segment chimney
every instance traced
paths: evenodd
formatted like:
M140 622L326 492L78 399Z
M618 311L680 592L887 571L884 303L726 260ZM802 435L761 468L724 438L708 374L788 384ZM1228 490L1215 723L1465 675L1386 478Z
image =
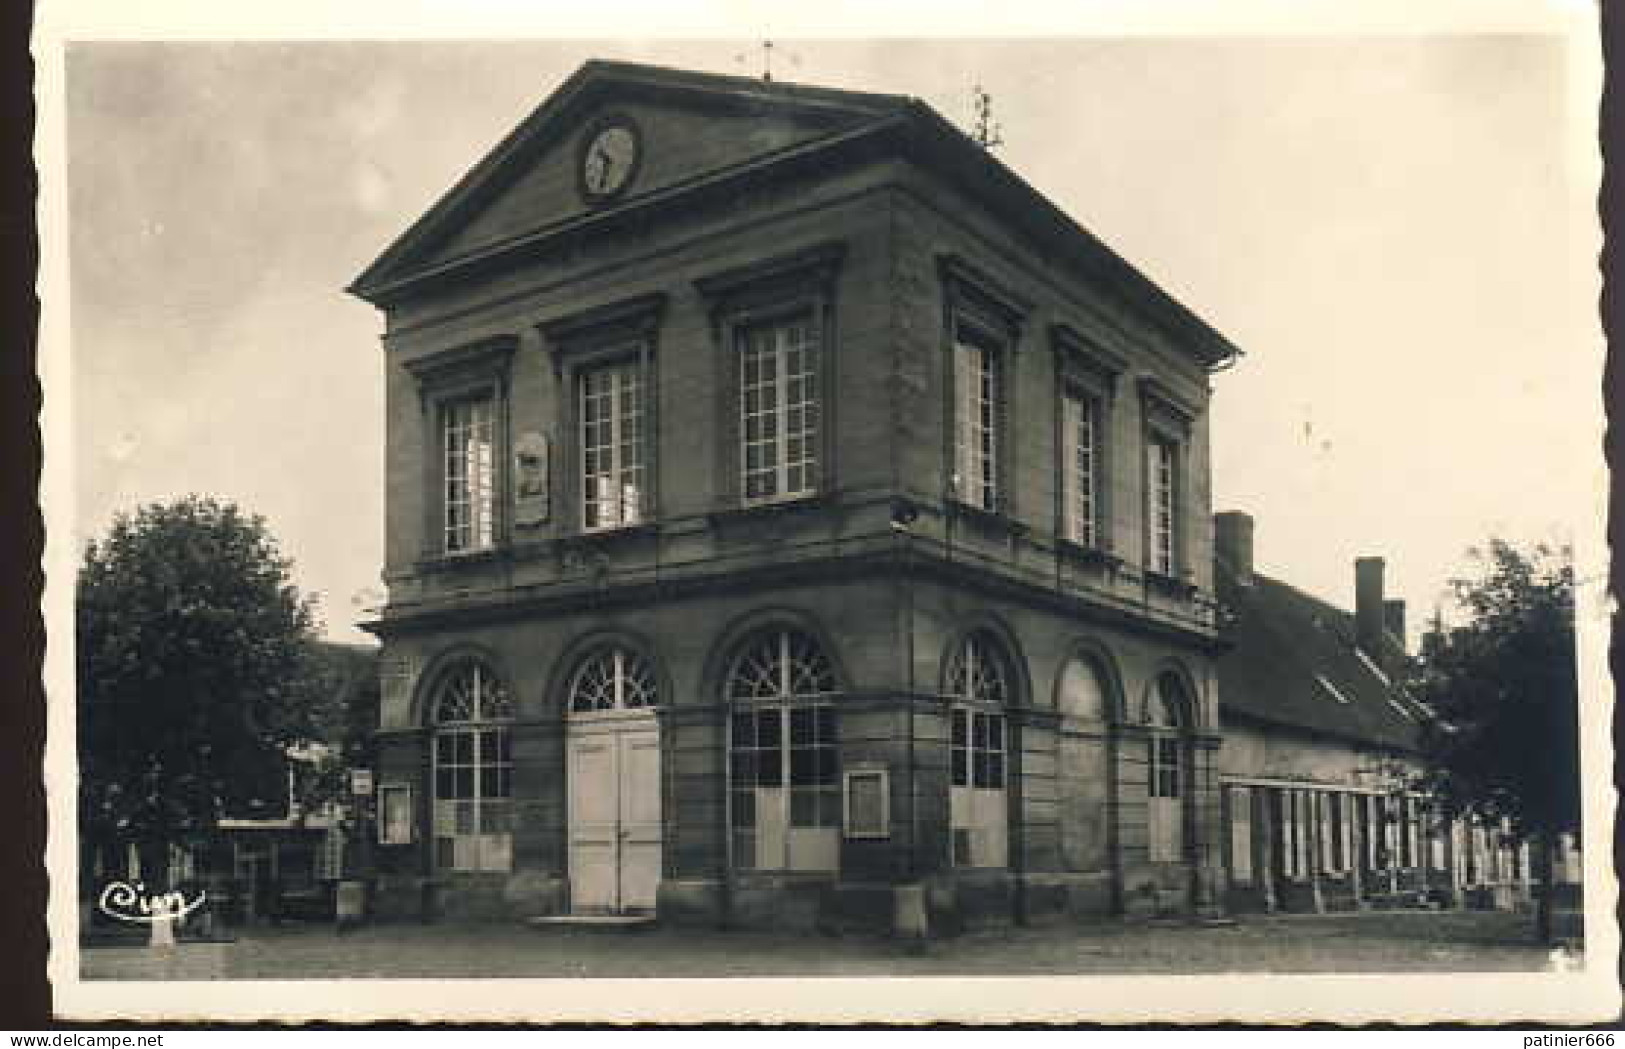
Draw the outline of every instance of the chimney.
M1355 560L1356 590L1356 642L1373 660L1380 660L1382 652L1381 640L1385 621L1385 605L1383 593L1384 560L1380 557L1360 557Z
M1214 515L1216 557L1228 568L1238 586L1249 587L1253 585L1253 540L1254 522L1249 514L1239 511L1228 511Z
M1405 604L1403 599L1388 599L1383 602L1384 623L1386 630L1397 640L1402 648L1407 647Z

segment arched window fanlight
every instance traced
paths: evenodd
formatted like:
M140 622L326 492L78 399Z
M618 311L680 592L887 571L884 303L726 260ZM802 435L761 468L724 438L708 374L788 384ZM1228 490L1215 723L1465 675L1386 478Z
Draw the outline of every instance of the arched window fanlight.
M729 700L768 700L829 695L837 690L833 668L821 645L812 637L800 631L784 629L765 632L748 644L736 660L728 677L726 695Z
M1152 727L1175 730L1185 727L1187 702L1186 691L1178 676L1170 672L1162 674L1156 681L1156 686L1147 704L1146 721Z
M446 677L438 695L433 720L438 724L478 722L510 719L514 716L511 700L502 681L479 661L469 660L458 666Z
M601 651L585 661L577 672L571 687L570 711L574 713L646 709L657 704L657 687L652 669L646 660L636 653L623 647L612 647Z
M1009 695L1002 662L987 639L982 634L971 634L953 651L948 664L945 683L948 694L959 699L1004 705Z

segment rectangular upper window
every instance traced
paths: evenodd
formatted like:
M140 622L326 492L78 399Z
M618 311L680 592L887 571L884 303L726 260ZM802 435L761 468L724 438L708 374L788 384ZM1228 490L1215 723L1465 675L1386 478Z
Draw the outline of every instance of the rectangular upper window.
M998 463L1000 435L1001 366L999 342L967 324L956 324L953 347L955 414L954 429L955 445L954 492L960 500L983 510L996 511L999 507L999 486Z
M818 336L810 312L803 312L785 318L743 326L737 329L740 369L741 489L745 503L768 502L813 494L817 487L819 408L818 372Z
M616 528L639 523L643 518L644 464L643 443L645 427L642 368L636 359L618 363L589 368L579 372L578 395L579 444L581 464L581 527L588 531Z
M1148 441L1147 452L1148 502L1150 553L1149 570L1164 576L1174 576L1178 570L1176 532L1179 517L1178 444L1172 439L1154 434Z
M1099 546L1098 506L1100 457L1099 452L1099 409L1096 400L1070 388L1062 397L1062 470L1063 520L1066 538L1072 542L1087 547Z
M441 409L444 550L449 554L488 549L495 544L495 509L494 399L487 395L446 402Z

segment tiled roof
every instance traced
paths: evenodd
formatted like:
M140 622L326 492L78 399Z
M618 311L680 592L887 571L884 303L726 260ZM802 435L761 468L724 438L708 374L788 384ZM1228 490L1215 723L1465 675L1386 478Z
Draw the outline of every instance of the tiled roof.
M1258 721L1389 748L1415 751L1424 711L1394 685L1382 668L1357 648L1353 615L1278 580L1254 573L1252 586L1240 587L1222 561L1217 568L1218 597L1230 614L1223 634L1233 646L1218 659L1220 718ZM1402 645L1389 636L1382 665L1397 668L1406 660Z

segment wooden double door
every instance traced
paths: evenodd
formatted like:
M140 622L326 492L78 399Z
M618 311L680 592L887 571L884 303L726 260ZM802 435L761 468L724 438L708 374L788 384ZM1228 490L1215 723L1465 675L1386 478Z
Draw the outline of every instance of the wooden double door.
M662 867L661 763L658 726L652 714L618 712L597 717L573 717L568 730L568 859L571 911L578 914L633 914L654 912Z

